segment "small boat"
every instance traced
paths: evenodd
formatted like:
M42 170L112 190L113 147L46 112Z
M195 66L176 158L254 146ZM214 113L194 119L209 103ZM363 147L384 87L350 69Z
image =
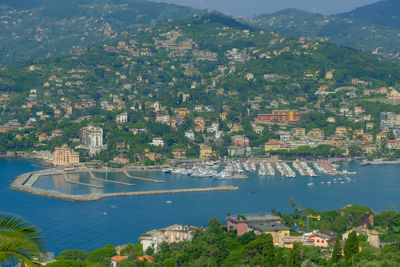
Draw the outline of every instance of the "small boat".
M308 183L307 186L311 186L310 187L315 185L313 184L315 183Z
M173 202L171 200L167 200L166 202L167 204L171 204Z

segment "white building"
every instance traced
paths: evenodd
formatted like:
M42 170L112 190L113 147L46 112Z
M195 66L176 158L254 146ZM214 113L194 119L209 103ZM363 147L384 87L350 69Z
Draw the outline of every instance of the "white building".
M195 136L195 133L192 131L187 131L189 132L185 132L185 137L191 140L194 140Z
M128 116L127 112L123 112L125 113L118 114L116 118L116 122L119 123L126 123L128 120Z
M102 128L89 125L89 126L81 128L80 131L80 142L84 144L88 147L90 151L89 154L94 155L98 153L104 148L103 141L103 130Z
M139 240L143 247L143 251L146 251L150 246L157 252L161 243L165 242L169 244L184 241L191 241L193 237L196 227L190 226L185 226L176 224L162 229L152 230L140 236Z
M150 145L161 147L163 147L165 144L164 140L161 138L154 138L152 142L151 141Z

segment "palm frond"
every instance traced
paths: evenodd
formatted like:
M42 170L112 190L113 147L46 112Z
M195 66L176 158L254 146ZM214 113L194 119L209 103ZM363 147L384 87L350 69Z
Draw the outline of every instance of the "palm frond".
M30 239L32 243L36 244L36 245L42 253L45 251L45 243L43 237L40 233L40 229L32 225L19 216L11 214L1 213L0 211L0 234L5 231L11 231L20 233Z

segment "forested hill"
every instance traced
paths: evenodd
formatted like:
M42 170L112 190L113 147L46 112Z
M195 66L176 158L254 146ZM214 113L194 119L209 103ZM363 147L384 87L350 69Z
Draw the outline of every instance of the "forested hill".
M0 59L0 66L7 66L20 64L28 60L39 59L48 56L57 55L68 53L77 48L81 48L105 40L115 38L123 32L132 30L147 24L170 18L175 19L190 16L196 11L191 8L162 3L157 3L144 0L38 0L31 1L18 0L1 0L0 5L0 44L2 55Z
M378 85L387 86L394 85L400 78L400 72L397 66L351 49L341 48L333 44L276 34L249 27L230 18L219 14L210 14L205 16L196 16L183 20L162 23L152 29L139 31L138 33L116 37L112 44L99 45L86 50L78 50L74 55L62 57L52 57L29 64L15 68L6 68L0 71L0 90L4 92L27 92L34 87L41 91L50 91L60 89L73 100L79 94L90 94L95 99L99 99L124 88L135 88L136 94L135 98L146 98L149 94L152 99L160 100L167 105L176 105L174 99L179 91L188 91L192 95L197 95L199 99L193 99L193 104L208 104L216 100L208 97L215 95L215 88L223 88L227 91L237 92L247 98L253 95L265 93L265 88L273 88L272 92L283 94L285 98L294 98L298 96L314 97L314 90L320 86L318 79L323 78L326 72L335 69L335 79L333 83L341 86L350 84L353 77L371 81ZM279 84L271 83L265 74L270 74L279 80ZM246 78L246 73L252 73L254 78ZM305 74L309 74L315 78L305 79ZM56 82L52 76L56 76L61 82Z
M352 18L357 19L361 19L373 24L391 27L395 28L400 29L400 1L396 0L387 0L385 1L379 1L375 3L357 8L349 12L344 13L338 15L341 17Z
M294 9L286 9L275 13L258 16L247 20L251 24L272 31L297 36L310 37L316 39L323 38L337 44L367 51L371 53L377 53L399 58L400 46L400 29L395 27L391 27L373 23L376 21L371 20L367 21L358 16L343 15L337 16L328 16L316 14ZM393 10L400 10L394 4Z

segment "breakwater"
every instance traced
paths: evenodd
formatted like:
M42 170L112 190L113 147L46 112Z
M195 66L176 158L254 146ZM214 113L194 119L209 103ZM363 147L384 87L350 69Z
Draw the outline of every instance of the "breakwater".
M163 190L136 191L128 192L102 193L97 192L95 193L74 195L61 192L54 190L47 190L34 187L34 183L42 176L57 175L61 175L67 183L68 182L88 186L99 188L103 187L80 182L69 179L67 174L71 172L66 173L63 171L55 169L42 170L42 171L26 173L18 176L10 186L10 188L22 191L36 195L40 195L48 197L72 201L95 201L107 197L132 196L154 195L159 194L167 194L190 193L203 192L226 191L238 190L240 187L232 186L204 187L196 188L171 189ZM93 177L93 173L89 172L91 178L98 180L106 180L101 178ZM150 181L153 179L142 178ZM75 171L72 173L79 173L79 171ZM125 184L129 186L134 184ZM81 172L88 172L84 170ZM152 181L158 181L157 179ZM164 182L163 180L158 182Z

